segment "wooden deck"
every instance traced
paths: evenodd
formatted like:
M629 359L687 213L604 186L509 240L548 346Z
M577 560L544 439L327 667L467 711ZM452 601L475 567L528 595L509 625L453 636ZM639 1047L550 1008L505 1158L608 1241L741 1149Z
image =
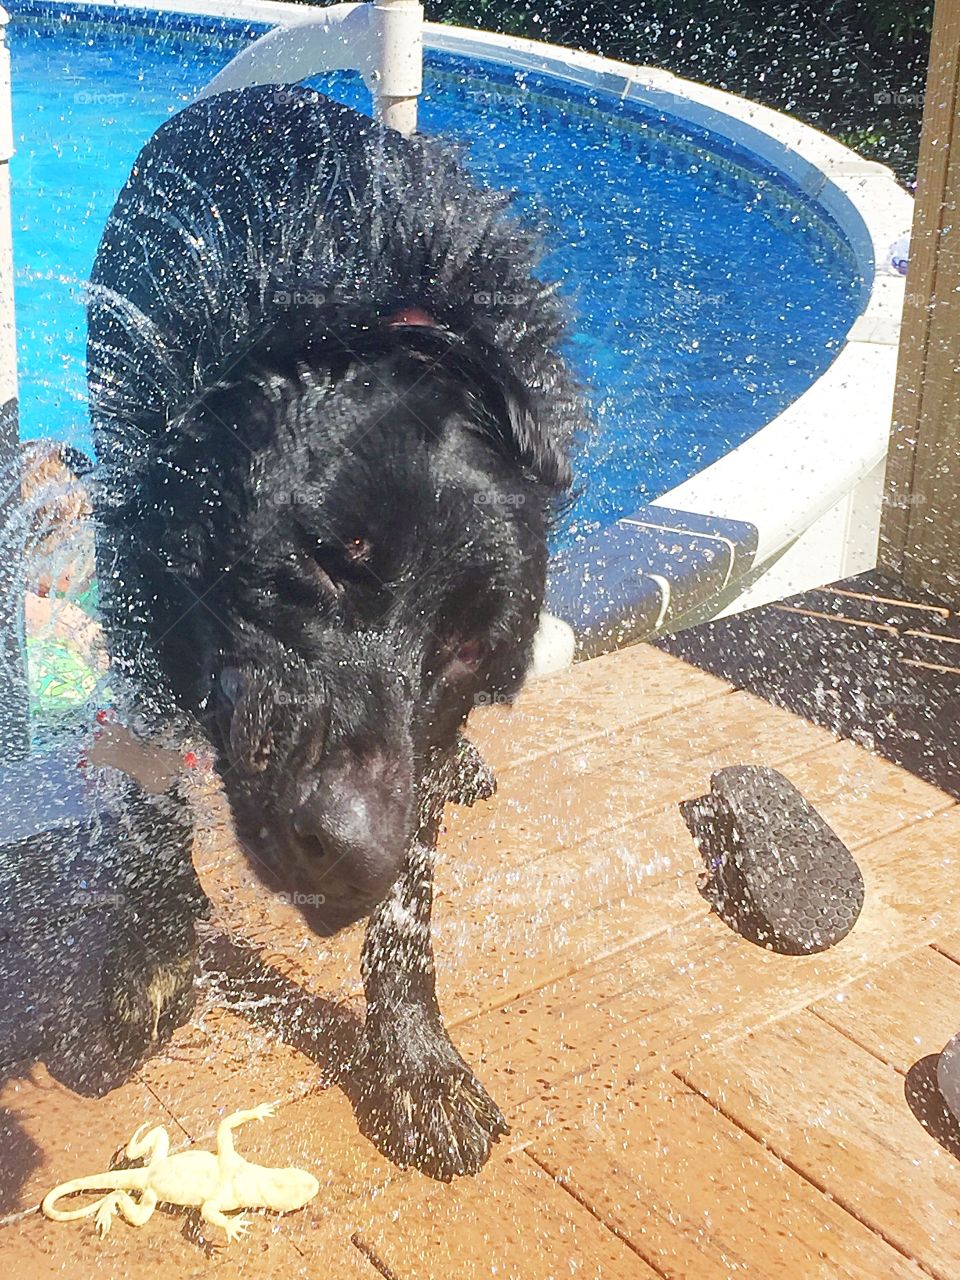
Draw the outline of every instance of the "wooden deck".
M479 717L473 734L500 773L500 794L491 804L450 812L442 849L436 936L442 1001L458 1045L507 1112L514 1129L479 1177L444 1186L391 1166L360 1135L345 1095L323 1085L324 1066L348 1044L358 1004L358 931L329 943L305 936L293 911L259 889L215 820L203 834L197 856L221 929L254 945L250 952L212 938L205 1005L164 1054L100 1101L74 1096L40 1067L3 1084L0 1255L17 1277L292 1276L412 1280L645 1278L822 1280L960 1277L960 1144L931 1091L931 1058L960 1027L960 815L951 796L880 757L655 649L638 646L533 685L516 711ZM775 765L794 781L854 851L867 883L866 906L852 935L825 955L793 959L758 950L710 914L695 885L700 861L676 804L706 790L713 769L739 761ZM302 1163L317 1173L323 1190L306 1211L284 1218L255 1215L250 1235L228 1248L204 1240L191 1216L161 1211L141 1230L119 1222L101 1243L89 1222L49 1224L35 1210L42 1193L59 1180L104 1169L118 1146L147 1117L168 1124L175 1146L210 1137L220 1112L272 1098L283 1100L276 1120L241 1131L241 1150L270 1163Z

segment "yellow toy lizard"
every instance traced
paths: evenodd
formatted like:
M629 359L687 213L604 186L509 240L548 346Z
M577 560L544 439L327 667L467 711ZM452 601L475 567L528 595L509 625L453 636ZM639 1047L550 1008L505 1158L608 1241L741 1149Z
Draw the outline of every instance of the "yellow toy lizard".
M160 1202L199 1209L203 1220L224 1230L228 1243L247 1231L249 1223L243 1216L228 1218L226 1212L241 1209L265 1208L284 1213L304 1207L319 1192L319 1183L311 1173L295 1168L263 1167L247 1161L234 1151L232 1131L246 1122L265 1119L274 1113L274 1104L263 1104L251 1109L238 1111L222 1119L216 1134L216 1153L192 1149L168 1155L169 1141L166 1131L159 1125L144 1133L145 1124L132 1135L125 1149L127 1158L146 1160L142 1167L110 1171L68 1181L51 1190L42 1201L41 1210L50 1220L68 1221L96 1214L96 1230L101 1237L108 1232L116 1211L132 1225L144 1225ZM70 1210L56 1208L56 1202L67 1195L86 1190L104 1190L109 1193L84 1207Z

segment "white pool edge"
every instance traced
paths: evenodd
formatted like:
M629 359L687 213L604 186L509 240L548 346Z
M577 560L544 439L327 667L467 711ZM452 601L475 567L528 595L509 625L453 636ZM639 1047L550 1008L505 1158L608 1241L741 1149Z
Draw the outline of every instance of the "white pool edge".
M904 278L882 271L891 246L911 229L913 201L886 167L864 159L823 133L775 110L667 72L516 37L437 24L425 24L425 48L544 73L651 108L710 131L782 173L832 216L848 241L867 286L866 302L833 362L815 382L772 421L724 457L656 500L656 506L755 528L755 550L729 577L721 597L701 603L688 615L696 620L828 581L841 573L873 567L878 540L882 474L890 429ZM291 5L275 0L169 0L162 4L139 0L70 0L79 7L157 11L284 25L308 23L324 12L322 7ZM649 621L624 618L617 643L650 633ZM652 630L674 629L688 621L663 607ZM770 575L766 592L757 579L779 562L781 571ZM620 530L636 521L625 512ZM610 645L595 638L587 650ZM738 580L752 584L743 594Z

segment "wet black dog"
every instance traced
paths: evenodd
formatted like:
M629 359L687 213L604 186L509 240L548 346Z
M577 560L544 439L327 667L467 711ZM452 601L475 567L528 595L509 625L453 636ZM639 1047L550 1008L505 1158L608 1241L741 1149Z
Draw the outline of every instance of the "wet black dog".
M449 1043L436 1005L429 934L433 834L465 749L458 734L476 700L512 698L528 669L543 594L550 515L570 482L568 446L584 419L579 393L558 350L565 322L553 288L536 278L536 242L506 211L508 198L476 187L452 151L424 138L406 139L307 89L272 86L225 94L194 104L162 127L143 150L106 226L94 269L89 314L90 391L100 472L98 561L110 647L155 723L189 717L213 742L241 842L266 882L293 893L312 927L327 931L372 913L363 959L369 1018L354 1074L364 1085L366 1127L393 1156L444 1177L481 1167L503 1118Z

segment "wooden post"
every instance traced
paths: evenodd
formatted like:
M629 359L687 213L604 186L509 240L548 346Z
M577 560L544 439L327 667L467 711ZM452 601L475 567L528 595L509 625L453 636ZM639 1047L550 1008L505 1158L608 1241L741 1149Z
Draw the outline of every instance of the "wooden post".
M918 169L918 180L896 386L893 425L887 468L879 557L880 567L912 589L929 590L960 605L960 226L957 221L960 207L960 0L936 0Z

